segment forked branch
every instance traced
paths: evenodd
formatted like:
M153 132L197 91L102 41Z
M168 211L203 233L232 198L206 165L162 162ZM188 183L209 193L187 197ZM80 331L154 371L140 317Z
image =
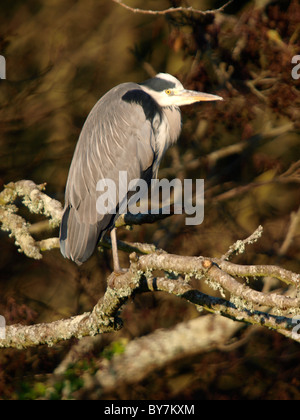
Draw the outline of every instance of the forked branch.
M293 333L295 325L293 317L300 314L300 298L287 296L290 289L283 289L278 293L266 293L250 288L249 279L254 281L258 277L273 277L288 285L296 292L300 286L300 275L276 266L237 265L226 260L235 252L245 252L245 246L254 243L262 234L262 227L260 227L246 239L236 242L222 258L193 257L173 255L157 249L153 245L123 243L121 247L127 252L136 251L130 255L130 266L127 272L117 277L113 272L107 280L108 286L106 292L91 312L46 324L28 326L18 325L7 326L5 339L0 340L0 347L23 348L45 344L52 345L60 341L95 335L120 329L123 325L118 313L126 302L137 293L152 292L165 292L184 299L194 305L200 310L204 310L238 321L262 326L273 329L286 336L300 342L300 336ZM43 214L55 225L59 224L62 214L62 207L60 203L43 193L44 185L38 186L31 181L21 181L9 184L0 194L0 221L2 229L11 232L21 250L30 258L42 258L42 251L55 248L59 245L58 238L50 238L40 242L35 241L30 232L34 231L25 219L16 214L18 210L14 203L17 197L23 197L23 203L31 212ZM190 279L196 279L200 282L204 281L214 290L220 292L220 297L205 294L190 284ZM137 215L137 220L132 215L120 219L120 224L141 224L141 215ZM146 215L143 222L155 222Z

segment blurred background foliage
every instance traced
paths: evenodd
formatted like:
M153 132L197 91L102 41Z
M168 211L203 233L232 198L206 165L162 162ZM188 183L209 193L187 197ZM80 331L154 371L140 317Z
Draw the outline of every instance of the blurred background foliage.
M182 14L155 16L133 14L109 0L15 0L0 3L0 53L7 59L7 80L0 82L0 191L10 180L31 179L37 183L47 182L47 193L63 202L65 184L75 145L86 116L99 98L116 84L128 81L141 81L158 71L168 72L179 78L187 88L202 90L223 96L226 102L215 104L201 104L183 109L183 131L178 145L168 151L161 167L160 177L204 178L206 185L206 216L202 226L185 227L184 216L175 216L154 225L135 227L133 231L119 230L119 239L152 243L171 252L186 255L221 256L236 239L247 237L261 223L265 230L262 240L234 261L252 264L277 264L300 273L300 226L294 231L293 240L284 246L293 213L299 210L300 108L299 81L292 79L292 57L300 53L300 7L297 0L271 1L236 1L217 17ZM262 331L255 334L239 349L229 353L215 352L185 360L156 374L133 389L121 389L109 398L270 398L299 399L299 346L273 332ZM58 251L47 252L42 261L33 261L20 254L7 234L0 231L0 313L6 316L7 324L47 322L90 310L105 290L105 280L112 268L110 251L99 252L80 269L62 257ZM198 315L195 309L180 300L162 294L138 296L126 306L122 315L125 326L120 333L105 336L99 349L66 373L71 398L85 385L81 378L83 372L94 370L94 363L119 348L118 340L130 340L162 327L167 328ZM52 394L46 393L48 377L74 343L60 344L53 349L43 348L19 352L8 349L0 352L0 399L32 399L51 394L52 398L62 398L65 383L55 383ZM160 9L187 4L183 1L128 0L128 4L146 9ZM193 0L189 5L202 10L219 7L224 3L216 0ZM128 265L128 255L121 254L123 266ZM57 231L44 232L44 237L58 235ZM39 218L27 215L33 223Z

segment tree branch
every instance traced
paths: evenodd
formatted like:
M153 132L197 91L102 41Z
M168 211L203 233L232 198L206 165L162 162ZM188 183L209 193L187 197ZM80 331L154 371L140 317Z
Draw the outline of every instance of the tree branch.
M24 180L8 184L0 194L0 221L2 230L11 232L10 236L14 237L16 241L16 245L20 247L20 252L24 252L29 258L38 259L42 258L40 251L41 249L32 236L30 232L31 225L20 216L15 214L19 209L13 204L18 197L22 198L23 204L33 213L42 214L49 218L49 223L51 227L59 226L62 216L62 206L60 202L51 198L42 192L47 184L37 185L33 181Z
M103 364L92 380L97 389L100 387L107 392L111 391L114 387L120 387L120 384L131 384L139 382L145 378L155 369L161 368L171 361L179 357L183 357L189 355L202 353L212 349L227 341L241 328L240 324L226 318L207 315L176 325L172 330L158 330L153 333L130 342L126 345L124 353L114 356L110 362Z
M25 348L46 344L51 346L58 342L72 338L79 338L119 330L122 324L117 315L120 309L128 299L138 293L163 291L185 299L199 308L242 322L260 325L283 332L287 336L292 337L291 331L294 325L291 318L274 315L240 306L236 300L232 302L225 299L209 296L195 289L184 281L179 279L175 280L163 277L153 277L149 274L152 270L166 268L171 264L185 273L192 273L200 276L207 275L217 283L220 279L220 273L211 262L203 258L195 258L188 260L184 265L184 257L167 254L165 255L151 255L141 257L138 261L132 256L131 266L128 272L120 276L112 274L109 278L107 291L94 308L92 312L47 324L42 324L31 326L15 325L6 327L6 338L0 341L0 348ZM273 305L278 303L275 296L269 303ZM196 268L190 268L192 263L196 264ZM239 294L240 290L235 290L235 294ZM207 265L211 266L207 271ZM224 286L224 280L220 284ZM243 298L249 298L243 294ZM227 286L228 280L225 276Z
M120 0L111 0L114 2L118 4L124 8L134 13L153 15L166 15L171 13L182 12L186 12L198 14L203 16L208 15L213 15L217 13L223 12L227 6L228 6L234 1L232 0L228 1L228 2L219 8L214 10L201 11L192 7L175 7L177 8L172 7L168 9L159 11L155 10L148 10L137 8L135 8L131 7L124 3Z
M203 310L246 323L260 325L273 329L286 336L300 342L300 337L292 333L294 327L293 318L289 316L299 314L300 300L281 294L253 290L245 280L258 277L273 277L298 289L300 285L300 275L276 266L245 266L226 261L233 253L244 251L247 244L251 244L258 240L263 232L260 226L254 233L244 240L237 241L222 258L193 257L173 255L157 249L154 245L120 243L122 249L128 252L136 251L130 255L130 269L122 275L111 274L106 292L91 312L51 323L30 326L18 325L6 326L6 338L0 341L0 347L24 348L45 344L50 345L72 338L82 338L120 329L122 325L117 313L129 298L138 293L162 291L180 297L195 305L199 310ZM62 205L43 193L44 185L38 186L31 181L21 181L8 185L0 195L0 221L4 230L10 230L20 248L31 258L42 258L40 250L49 250L59 246L59 238L51 238L36 242L30 234L30 225L21 217L15 214L18 209L13 203L17 197L22 197L24 204L33 212L46 215L54 224L58 224L62 215ZM124 215L119 218L119 226L155 221L154 215ZM204 281L214 290L220 292L222 297L209 296L196 289L189 284L191 278ZM109 240L101 245L110 246ZM138 257L136 252L144 255ZM270 309L262 311L262 307ZM160 219L162 214L156 216ZM168 273L172 273L171 279Z
M0 194L0 217L1 229L5 231L11 231L10 236L14 237L16 245L26 256L37 260L42 259L41 251L48 251L55 248L59 248L59 242L58 238L51 238L37 242L33 238L33 234L49 228L59 226L62 218L63 210L61 203L42 192L45 188L47 184L37 185L32 181L25 180L14 183L10 182ZM159 209L158 215L149 213L136 215L129 213L120 215L116 222L116 227L139 225L147 223L154 223L174 215L174 206L170 206L169 213L165 214L164 208ZM23 218L17 214L18 208L13 204L18 197L21 197L23 205L27 207L30 212L44 215L50 219L48 223L40 222L33 226ZM146 253L153 252L155 247L142 244L130 244L120 243L120 248L128 252L137 252ZM108 241L104 240L103 246L108 246Z
M15 325L6 327L5 339L0 340L0 348L16 348L20 349L29 347L33 347L45 344L52 346L61 341L73 338L81 338L87 336L93 336L102 333L116 331L121 328L122 322L117 316L118 311L121 307L132 294L138 285L138 277L132 275L132 272L128 272L123 276L124 287L119 289L118 293L109 287L104 295L90 312L67 319L61 320L46 324L39 324L31 326Z
M229 248L228 252L224 255L223 254L222 260L228 260L233 254L238 253L236 254L241 254L245 252L245 246L257 242L261 237L263 233L263 227L259 226L257 230L247 238L244 240L239 240Z

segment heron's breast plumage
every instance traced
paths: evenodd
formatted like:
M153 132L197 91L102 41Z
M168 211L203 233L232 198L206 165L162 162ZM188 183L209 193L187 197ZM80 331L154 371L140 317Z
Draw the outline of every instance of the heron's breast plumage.
M155 119L152 124L155 135L156 153L156 158L153 170L154 177L156 177L162 159L165 153L169 147L176 143L179 137L181 130L181 113L179 108L175 107L169 107L165 108L162 108L162 111L160 121L156 123Z

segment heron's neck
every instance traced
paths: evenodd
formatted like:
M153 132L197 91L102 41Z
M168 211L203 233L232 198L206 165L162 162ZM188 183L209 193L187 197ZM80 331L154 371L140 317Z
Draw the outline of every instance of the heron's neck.
M175 144L179 137L181 130L181 113L179 107L163 107L162 110L162 117L161 124L157 133L156 140L156 160L153 169L154 177L156 177L160 163L167 149L174 144Z
M172 106L163 108L164 116L166 117L169 128L169 139L167 147L169 147L175 143L176 143L178 139L181 132L181 113L179 107Z

